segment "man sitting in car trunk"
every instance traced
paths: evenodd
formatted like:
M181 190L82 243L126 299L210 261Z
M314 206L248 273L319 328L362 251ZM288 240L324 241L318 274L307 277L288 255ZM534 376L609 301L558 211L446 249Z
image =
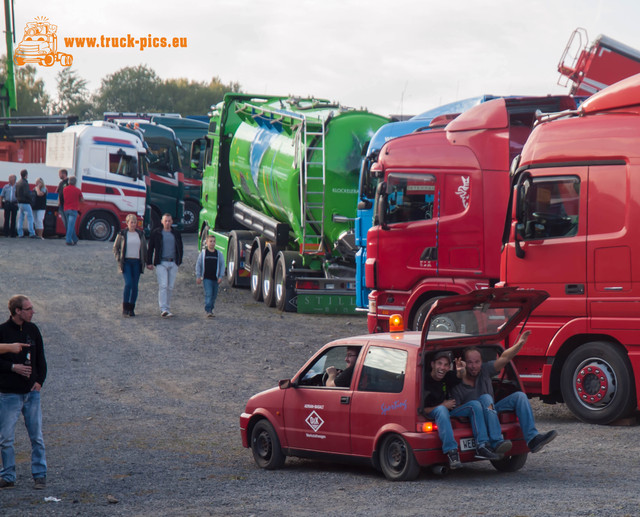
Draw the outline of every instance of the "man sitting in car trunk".
M479 401L483 408L484 416L489 435L490 445L496 446L503 441L498 413L505 411L515 411L523 434L530 450L534 453L540 451L544 446L555 438L557 434L554 430L542 434L538 432L535 426L534 418L528 398L522 391L517 391L494 403L494 393L491 378L502 370L517 354L527 341L530 331L525 331L514 345L503 352L496 360L483 363L481 351L474 347L469 347L463 351L464 362L466 366L462 379L453 389L453 393L458 404L464 404L470 401Z
M479 401L471 400L464 404L458 406L452 392L453 387L460 383L465 371L465 365L461 358L456 359L455 364L456 371L451 370L451 356L449 352L440 351L435 354L431 363L431 371L425 377L423 407L423 414L427 417L435 420L442 445L443 453L447 455L451 469L456 469L462 466L450 419L452 417L466 417L470 419L472 431L476 442L476 458L493 460L502 458L501 454L493 451L488 448L489 437L488 436L482 407Z

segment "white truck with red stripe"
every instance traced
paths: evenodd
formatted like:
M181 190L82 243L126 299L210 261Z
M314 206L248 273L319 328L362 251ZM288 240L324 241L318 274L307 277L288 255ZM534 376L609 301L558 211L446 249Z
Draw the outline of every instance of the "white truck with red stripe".
M69 176L77 176L77 187L81 189L84 200L80 207L76 230L80 238L105 241L114 239L118 230L126 227L125 218L129 213L137 214L141 229L145 213L147 192L145 182L147 168L144 144L136 135L122 131L113 123L101 121L72 125L60 132L47 134L46 156L26 155L19 152L20 146L24 146L27 141L0 142L0 151L5 151L4 156L24 158L30 161L0 161L0 188L7 183L10 174L15 174L19 181L21 169L26 169L31 190L39 176L44 180L47 190L47 211L45 217L45 235L58 234L64 235L65 229L61 218L58 213L58 199L59 169L67 169Z

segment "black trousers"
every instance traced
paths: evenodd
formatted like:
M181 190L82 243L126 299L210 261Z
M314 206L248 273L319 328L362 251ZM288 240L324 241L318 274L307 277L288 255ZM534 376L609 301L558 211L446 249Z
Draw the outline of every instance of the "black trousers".
M10 203L4 202L4 225L3 232L6 237L17 237L16 225L16 221L18 209L18 203Z

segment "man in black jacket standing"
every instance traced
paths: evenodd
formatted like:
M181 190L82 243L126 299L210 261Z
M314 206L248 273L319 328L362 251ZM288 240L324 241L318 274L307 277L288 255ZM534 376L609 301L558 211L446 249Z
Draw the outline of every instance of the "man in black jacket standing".
M173 220L171 214L165 213L161 218L162 227L153 230L149 239L146 262L148 269L153 270L155 265L159 290L157 295L162 318L168 318L174 316L170 311L171 296L177 274L178 268L182 261L183 247L181 236L179 232L172 228Z
M31 468L35 489L42 489L46 487L47 468L42 430L42 417L40 399L40 391L46 377L47 367L44 352L42 336L37 326L31 322L34 312L33 303L24 295L15 295L9 301L10 318L0 326L0 343L23 343L29 345L19 353L8 353L0 355L0 449L2 460L2 470L0 470L0 488L12 488L15 484L16 476L14 444L16 423L22 412L32 447Z

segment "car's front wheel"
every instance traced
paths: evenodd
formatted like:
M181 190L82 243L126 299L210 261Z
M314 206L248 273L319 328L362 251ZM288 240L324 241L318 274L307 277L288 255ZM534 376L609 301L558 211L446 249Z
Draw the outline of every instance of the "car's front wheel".
M281 468L284 463L285 457L282 451L276 431L267 419L263 419L255 424L251 434L251 447L254 459L259 467L269 470Z
M385 437L381 443L379 460L382 471L387 479L394 481L406 481L415 479L419 475L420 467L410 446L403 437L397 434L390 434Z

